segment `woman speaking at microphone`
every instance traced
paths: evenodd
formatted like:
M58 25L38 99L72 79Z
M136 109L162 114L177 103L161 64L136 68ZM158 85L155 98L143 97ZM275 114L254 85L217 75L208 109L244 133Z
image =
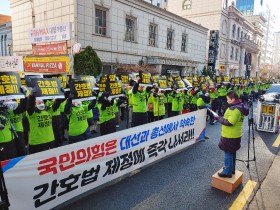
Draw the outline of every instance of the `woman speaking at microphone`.
M248 107L244 105L238 97L237 93L234 91L229 91L226 96L227 102L229 107L227 109L223 117L218 116L216 113L212 112L216 120L222 124L221 139L220 137L219 148L224 151L224 167L222 172L217 174L219 175L217 176L229 178L232 177L232 174L235 174L236 156L236 151L240 148L240 144L242 135L242 127L245 115L246 117L249 113Z

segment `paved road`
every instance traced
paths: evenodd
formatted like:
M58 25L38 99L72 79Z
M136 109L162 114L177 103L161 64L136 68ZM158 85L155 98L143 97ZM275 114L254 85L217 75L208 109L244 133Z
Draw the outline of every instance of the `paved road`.
M133 210L158 209L165 210L176 209L180 210L191 209L228 209L232 204L242 189L241 186L231 195L215 189L211 188L211 178L214 173L223 166L223 153L218 147L221 126L219 124L211 125L207 124L207 134L211 139L199 143L176 154L168 157L136 172L124 178L113 181L113 184L96 189L91 192L70 201L56 208L59 209L75 209L118 210L135 209ZM250 178L259 184L263 181L272 162L279 149L271 146L278 135L274 134L259 132L254 132L255 136L255 141L256 161L249 162L249 171L243 162L237 162L237 170L244 172L243 183L243 187ZM238 159L247 160L248 132L247 118L243 127L243 133L242 148L238 151L237 155ZM252 147L253 139L251 135L250 142L250 159L254 158ZM126 126L124 121L121 128ZM250 201L254 195L252 195L249 200Z

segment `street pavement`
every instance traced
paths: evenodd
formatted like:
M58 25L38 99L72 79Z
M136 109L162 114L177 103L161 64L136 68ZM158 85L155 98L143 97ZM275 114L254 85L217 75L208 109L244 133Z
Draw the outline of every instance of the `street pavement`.
M280 189L277 177L280 171L279 166L280 162L279 151L279 147L271 147L278 135L264 132L255 132L253 128L248 126L247 119L245 119L243 127L243 135L241 148L237 154L237 158L246 162L238 161L236 169L243 172L243 179L242 184L233 194L229 194L211 187L211 179L213 174L223 166L223 153L217 146L220 138L221 126L218 124L212 126L207 123L206 134L211 138L203 142L200 142L184 150L174 154L123 177L113 181L75 198L57 207L56 209L71 209L122 210L131 209L135 210L156 209L165 210L176 209L180 210L191 209L229 209L238 197L249 180L255 181L257 185L242 209L279 209L279 201ZM126 129L126 120L121 122L119 130ZM256 107L254 107L254 113L256 113ZM250 158L248 163L248 151ZM249 127L251 132L249 137ZM255 157L254 152L253 148L255 148Z

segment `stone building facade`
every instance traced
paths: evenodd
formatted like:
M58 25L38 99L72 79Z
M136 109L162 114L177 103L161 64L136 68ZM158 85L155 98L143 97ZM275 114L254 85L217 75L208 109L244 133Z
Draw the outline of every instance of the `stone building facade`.
M159 73L176 72L182 75L200 70L205 66L207 35L208 30L207 28L183 18L151 4L141 0L71 0L67 1L61 0L44 0L38 1L16 0L11 0L11 4L13 29L13 38L14 54L19 55L31 54L32 46L28 37L28 29L50 26L60 23L70 22L72 24L71 39L67 41L68 53L72 53L72 48L75 43L80 43L82 47L91 46L95 49L103 64L104 69L104 73L113 72L118 66L143 64L153 66Z

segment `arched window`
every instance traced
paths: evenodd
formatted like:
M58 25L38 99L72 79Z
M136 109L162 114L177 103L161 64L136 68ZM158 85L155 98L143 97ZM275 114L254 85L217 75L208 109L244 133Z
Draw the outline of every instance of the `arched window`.
M184 0L183 5L183 9L186 10L191 9L192 4L192 0Z
M235 33L236 27L235 23L232 28L232 38L235 38Z

